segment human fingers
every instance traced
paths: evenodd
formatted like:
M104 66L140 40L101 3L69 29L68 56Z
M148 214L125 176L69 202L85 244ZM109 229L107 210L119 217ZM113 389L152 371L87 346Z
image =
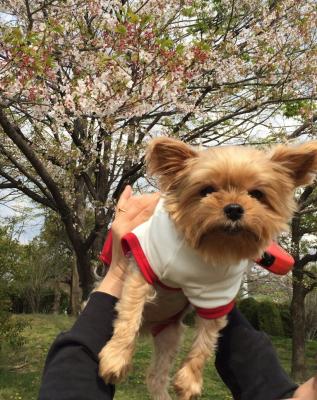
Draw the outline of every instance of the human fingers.
M160 197L160 193L153 193L151 194L146 194L139 196L131 196L125 203L125 209L118 209L114 220L112 226L112 230L117 239L120 240L123 235L129 232L139 225L147 220L151 216Z
M129 199L131 198L132 194L132 189L130 185L127 185L120 196L118 201L117 204L117 210L125 210L126 205Z
M116 219L127 222L132 220L140 213L144 210L148 208L154 210L160 196L158 193L154 193L150 194L146 194L135 196L137 195L133 195L129 198L124 201L124 207L117 208Z
M134 226L132 227L136 227L146 221L151 217L158 202L160 198L160 194L159 193L155 193L148 197L144 203L144 207L137 213L135 215L130 224Z

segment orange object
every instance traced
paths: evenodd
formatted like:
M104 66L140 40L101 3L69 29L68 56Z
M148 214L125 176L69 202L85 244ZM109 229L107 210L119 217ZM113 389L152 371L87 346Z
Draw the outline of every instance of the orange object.
M254 261L258 264L264 268L275 274L282 275L287 274L293 267L295 262L292 256L288 253L276 243L272 242L270 246L266 250L261 258Z

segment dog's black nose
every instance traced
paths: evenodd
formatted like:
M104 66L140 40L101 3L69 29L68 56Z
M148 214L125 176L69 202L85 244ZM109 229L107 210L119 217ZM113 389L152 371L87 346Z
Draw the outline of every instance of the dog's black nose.
M233 221L237 221L237 220L241 219L242 215L244 214L244 210L242 206L238 204L232 203L234 204L229 204L224 207L224 211L227 217Z

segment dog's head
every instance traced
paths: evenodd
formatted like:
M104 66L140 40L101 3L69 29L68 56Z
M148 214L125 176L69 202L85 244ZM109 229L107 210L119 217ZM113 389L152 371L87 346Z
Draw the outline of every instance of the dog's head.
M184 235L189 245L200 252L205 259L231 263L247 258L251 259L260 256L271 240L287 228L287 223L295 210L294 191L296 187L310 183L314 174L317 170L317 142L310 142L294 147L281 145L267 152L244 146L211 148L203 151L198 151L178 140L167 138L156 138L149 144L146 158L149 174L158 177L161 189L166 199L166 207L177 227Z

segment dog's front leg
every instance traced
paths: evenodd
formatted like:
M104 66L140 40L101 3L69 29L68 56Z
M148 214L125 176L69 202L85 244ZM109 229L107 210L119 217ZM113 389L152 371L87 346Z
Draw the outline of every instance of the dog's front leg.
M226 316L216 319L203 319L197 315L196 320L196 335L190 351L181 368L176 374L174 381L174 387L178 395L179 400L188 400L193 399L200 395L202 390L203 376L203 370L206 362L210 355L214 353L219 335L219 331L225 327L227 322Z
M153 287L145 281L134 261L131 261L127 271L127 275L124 284L121 298L116 307L118 314L117 318L114 323L114 331L113 336L110 341L106 344L99 354L99 375L108 383L117 383L125 377L130 367L132 358L134 351L136 339L141 324L143 311L145 303L153 298L155 293Z

